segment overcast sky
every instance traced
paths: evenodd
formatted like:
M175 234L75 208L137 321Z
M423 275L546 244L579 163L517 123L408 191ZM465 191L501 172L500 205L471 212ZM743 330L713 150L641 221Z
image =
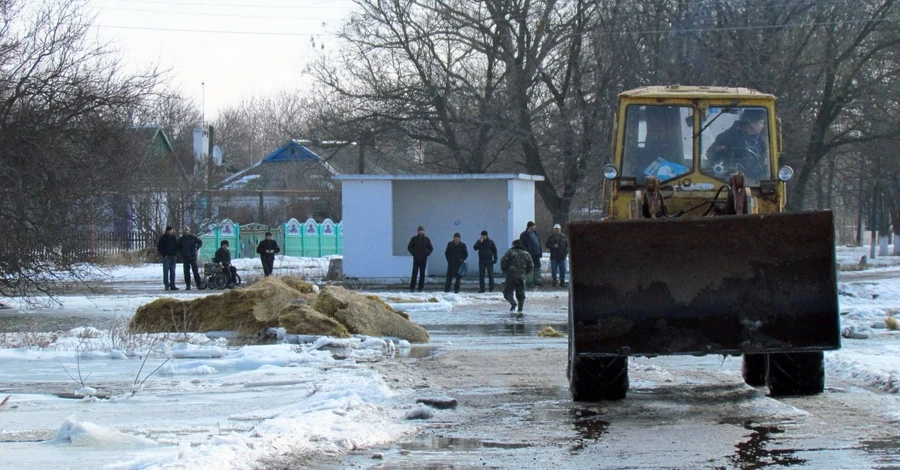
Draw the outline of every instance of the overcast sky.
M212 119L218 111L247 97L267 95L283 89L298 89L309 83L301 71L321 45L334 46L335 33L353 5L347 0L88 0L97 16L94 31L100 40L113 40L130 66L137 68L155 63L171 70L172 84L205 108L206 119Z

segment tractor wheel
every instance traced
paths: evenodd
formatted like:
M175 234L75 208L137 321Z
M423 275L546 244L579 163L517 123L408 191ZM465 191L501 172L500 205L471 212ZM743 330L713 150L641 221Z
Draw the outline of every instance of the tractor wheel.
M627 356L609 357L580 357L575 355L570 358L569 370L570 376L570 389L574 401L620 400L625 398L629 386L628 371L628 360Z
M744 382L751 386L762 386L766 384L767 354L744 354L742 360L742 374Z
M766 383L768 387L770 396L811 395L820 393L824 391L825 374L824 365L824 354L820 352L811 352L807 353L774 353L769 355L766 377Z

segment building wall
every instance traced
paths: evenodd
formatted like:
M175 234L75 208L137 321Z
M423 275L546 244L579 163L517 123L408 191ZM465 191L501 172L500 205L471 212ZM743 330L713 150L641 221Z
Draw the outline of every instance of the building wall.
M406 248L411 237L416 234L417 226L423 225L436 250L428 261L428 274L445 276L447 267L444 252L454 233L459 232L468 249L471 263L477 263L472 247L482 231L487 229L492 238L503 240L508 236L509 202L506 180L478 180L440 181L418 180L394 180L393 185L393 231L398 235L393 238L392 255L406 257L411 267L411 260ZM501 241L498 245L498 251L503 246Z
M528 221L534 221L535 217L535 194L533 181L513 180L508 181L509 200L511 204L509 223L508 229L509 237L504 244L498 243L498 250L504 250L511 246L511 241L518 238L521 232L525 230ZM537 229L542 244L551 227L542 227L538 226Z
M534 219L534 181L501 179L469 180L359 180L347 179L342 182L344 253L343 269L346 277L379 279L385 282L408 281L411 271L412 259L405 248L419 225L423 225L435 249L428 263L427 274L442 283L447 265L443 252L455 232L460 233L469 250L470 273L477 267L477 254L472 248L482 230L487 230L497 245L500 257L525 227L527 221ZM499 273L499 262L494 269Z
M346 180L342 184L344 252L343 270L346 276L358 278L384 278L394 276L408 276L411 271L411 257L392 256L394 232L392 226L392 180Z

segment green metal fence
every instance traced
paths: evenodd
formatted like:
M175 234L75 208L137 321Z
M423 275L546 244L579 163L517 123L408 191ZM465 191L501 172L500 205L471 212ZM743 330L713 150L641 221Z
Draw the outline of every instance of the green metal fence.
M342 225L326 219L320 223L311 218L302 223L293 218L275 229L259 224L238 225L227 219L213 226L199 238L204 242L200 252L201 260L212 259L222 240L228 240L232 259L256 257L256 246L264 237L265 232L270 231L281 248L281 255L304 257L321 257L331 255L341 255L343 251Z

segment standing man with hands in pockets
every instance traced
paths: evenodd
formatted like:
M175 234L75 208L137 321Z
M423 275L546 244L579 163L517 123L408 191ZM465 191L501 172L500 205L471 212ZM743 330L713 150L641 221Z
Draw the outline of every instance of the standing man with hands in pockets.
M408 246L408 251L413 257L413 265L410 283L410 292L414 292L416 285L416 279L418 275L418 291L422 293L424 286L425 272L427 263L427 259L433 251L433 247L431 241L425 234L425 230L423 226L419 226L417 230L417 234L410 239Z
M479 280L479 293L485 293L485 273L487 273L489 280L489 287L490 293L494 291L495 285L493 269L493 265L497 263L498 257L498 251L496 245L493 240L489 238L487 230L483 230L479 239L473 244L473 249L478 252Z

